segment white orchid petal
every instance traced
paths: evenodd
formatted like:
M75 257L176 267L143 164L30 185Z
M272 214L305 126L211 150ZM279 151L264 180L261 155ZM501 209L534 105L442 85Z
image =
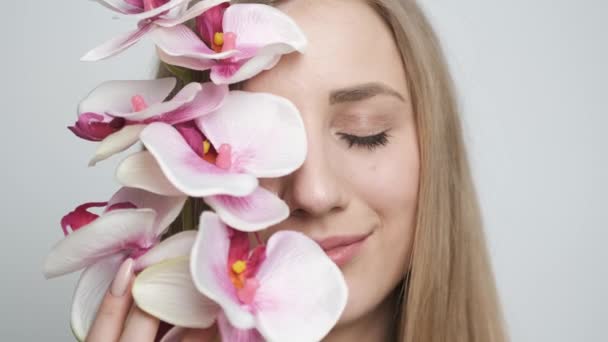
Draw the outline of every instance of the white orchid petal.
M222 195L205 197L205 202L219 215L223 222L232 227L241 231L253 232L261 230L278 223L284 220L288 217L290 212L287 204L271 192L261 187L257 187L253 193L247 196L238 197Z
M204 296L194 287L189 269L189 257L181 257L162 262L147 268L136 277L132 291L135 302L144 311L168 323L182 327L195 328L207 328L213 324L220 308L215 303Z
M223 144L230 144L234 155L233 164L242 169L246 172L261 178L278 177L286 175L294 171L302 165L305 159L307 150L307 141L305 128L300 113L293 103L282 97L266 93L259 93L240 91L231 91L226 98L223 105L217 110L196 120L197 124L203 133L211 142L216 149ZM252 134L252 126L256 131Z
M294 20L284 12L274 7L261 4L234 4L227 8L224 14L223 23L223 28L224 32L234 32L237 36L237 49L242 46L262 48L273 45L285 46L285 48L281 48L280 53L288 53L294 51L298 51L303 52L307 44L307 38Z
M136 188L123 187L112 196L108 203L108 207L118 203L129 202L141 209L152 209L156 214L156 218L154 224L156 227L153 231L151 238L157 238L177 217L181 211L187 198L186 196L166 196L160 195Z
M183 256L189 256L196 237L196 231L192 230L193 231L184 231L174 235L162 241L135 261L134 269L137 271L166 260Z
M282 56L278 54L260 54L251 58L242 64L235 73L229 76L224 75L224 73L216 71L222 66L213 67L209 78L216 84L234 84L246 80L255 76L261 72L270 69L276 65Z
M229 240L227 227L221 222L218 216L210 211L201 213L198 234L192 250L190 270L194 284L200 292L214 301L220 306L232 325L239 329L249 329L254 327L255 323L253 314L241 306L234 287L228 275L228 266Z
M140 20L151 19L158 16L163 17L163 13L167 13L175 14L175 12L182 13L185 8L191 0L170 0L162 5L151 10L147 11L143 11L139 13L128 16L135 19Z
M211 68L218 63L212 59L199 58L193 57L173 56L166 53L158 47L156 49L159 59L165 63L171 65L177 66L194 70L198 70L202 71L207 70ZM226 83L222 83L214 82L217 84L228 84Z
M162 195L171 196L179 196L184 194L170 183L163 173L155 159L148 151L141 151L131 155L123 160L119 165L116 171L115 177L119 183L125 186L142 189L151 192Z
M316 242L301 233L293 231L279 231L270 237L266 249L266 258L259 268L256 277L260 284L255 296L257 327L260 332L267 340L278 341L286 340L300 342L321 340L336 324L347 303L348 289L342 273L335 263L330 259Z
M89 163L89 166L95 166L97 162L104 160L116 154L126 150L138 141L140 132L145 128L145 125L128 125L118 131L111 134L99 143L94 156Z
M160 28L151 33L151 37L159 49L168 55L174 56L193 57L201 59L224 59L238 54L238 50L232 50L218 53L211 49L188 27L183 24L165 28Z
M204 12L213 7L223 3L229 2L231 0L204 0L206 1L201 1L193 5L189 8L181 15L176 18L172 19L164 19L164 18L156 20L154 24L165 27L169 27L177 25L183 23L200 15Z
M255 328L245 329L239 329L232 326L224 314L218 315L217 324L223 341L253 342L264 342L264 339Z
M44 273L47 278L54 277L79 270L84 267L89 266L110 255L123 252L129 243L140 245L152 243L152 238L156 213L150 209L117 209L103 214L92 222L71 233L55 245L45 260Z
M94 0L103 6L119 13L124 14L135 14L141 12L141 8L130 4L124 0Z
M177 130L172 126L162 123L152 123L140 135L141 141L155 158L167 179L182 192L194 197L201 197L219 194L244 195L251 193L258 184L257 179L253 176L248 174L231 172L220 168L204 160L194 152Z
M150 80L109 81L102 83L90 92L84 100L80 102L78 109L79 114L89 112L95 113L118 112L130 112L132 108L131 100L133 96L138 95L142 96L148 105L159 103L165 100L169 95L176 85L177 81L175 77L169 77L160 79Z
M97 61L108 58L121 52L138 42L142 37L152 31L153 31L154 27L151 23L140 27L132 31L120 35L113 38L91 50L81 57L81 61Z

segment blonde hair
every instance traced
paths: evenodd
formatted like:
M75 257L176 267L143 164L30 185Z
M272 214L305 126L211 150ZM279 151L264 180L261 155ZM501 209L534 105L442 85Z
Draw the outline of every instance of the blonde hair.
M402 284L395 330L398 342L503 342L508 340L499 303L484 236L480 211L465 148L453 83L438 38L417 2L413 0L367 0L371 7L381 16L392 31L404 65L415 115L420 147L420 178L416 226L410 268L403 273L407 274ZM185 228L195 227L198 214L205 207L201 200L189 200L182 217L173 224L170 235ZM274 5L282 0L233 0L232 3L262 3ZM193 79L203 81L208 79L207 73L196 73ZM167 67L161 64L159 76L168 75Z

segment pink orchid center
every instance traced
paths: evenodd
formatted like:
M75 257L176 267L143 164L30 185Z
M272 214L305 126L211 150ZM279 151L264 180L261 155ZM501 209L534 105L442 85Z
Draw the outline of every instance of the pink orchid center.
M144 11L149 11L159 7L167 3L170 0L142 0L143 6Z
M90 203L85 203L79 206L73 211L64 216L61 221L61 225L65 236L69 235L68 228L70 228L73 232L91 223L97 219L99 215L89 212L88 209L95 207L103 207L107 206L108 202L88 202ZM137 207L129 202L122 202L120 203L116 203L106 209L104 212L107 212L118 209L132 209Z
M100 141L104 139L108 136L123 128L126 124L126 120L123 118L115 118L105 115L90 112L86 112L79 115L78 119L74 126L67 127L77 136L83 139L91 141Z
M232 50L236 48L236 34L232 32L216 32L213 37L212 49L217 52L222 52Z
M222 144L218 150L216 159L215 163L218 167L223 169L226 170L230 169L232 165L232 150L231 145L227 144Z
M256 277L259 268L266 257L265 248L257 234L259 245L250 252L250 248L249 237L247 233L231 229L229 231L230 243L228 259L228 275L236 291L237 297L242 304L252 304L257 290L260 285Z
M237 296L242 304L252 304L256 292L260 285L258 280L253 277L247 277L247 261L242 260L238 260L232 264L230 277L231 281L236 289Z
M132 108L134 112L137 112L145 110L148 106L146 103L144 98L140 95L136 95L131 98L131 102Z
M129 257L135 260L137 259L148 252L154 245L147 247L142 247L138 245L134 245L129 247L130 250Z

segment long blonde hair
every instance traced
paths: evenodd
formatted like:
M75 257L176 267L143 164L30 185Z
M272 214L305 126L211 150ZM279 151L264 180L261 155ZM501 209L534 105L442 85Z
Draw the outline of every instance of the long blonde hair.
M410 267L402 284L395 325L397 342L503 342L508 340L499 303L484 236L480 211L466 153L453 83L438 38L417 2L413 0L367 0L370 5L385 21L392 31L403 61L416 120L420 150L420 179L416 227ZM196 226L198 215L205 207L201 200L190 199L180 218L173 224L169 234ZM275 5L282 0L233 0L232 3L260 3ZM197 72L190 76L194 81L208 81L208 74ZM167 65L160 64L159 76L168 75Z

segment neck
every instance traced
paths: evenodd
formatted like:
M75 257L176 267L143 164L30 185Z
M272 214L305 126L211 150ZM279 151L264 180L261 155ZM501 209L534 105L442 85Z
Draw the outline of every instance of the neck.
M396 311L395 304L397 299L396 294L391 294L379 305L373 310L361 317L353 321L346 323L337 325L323 340L323 342L332 342L355 341L362 342L391 341L395 340L394 332L396 323L395 318Z

